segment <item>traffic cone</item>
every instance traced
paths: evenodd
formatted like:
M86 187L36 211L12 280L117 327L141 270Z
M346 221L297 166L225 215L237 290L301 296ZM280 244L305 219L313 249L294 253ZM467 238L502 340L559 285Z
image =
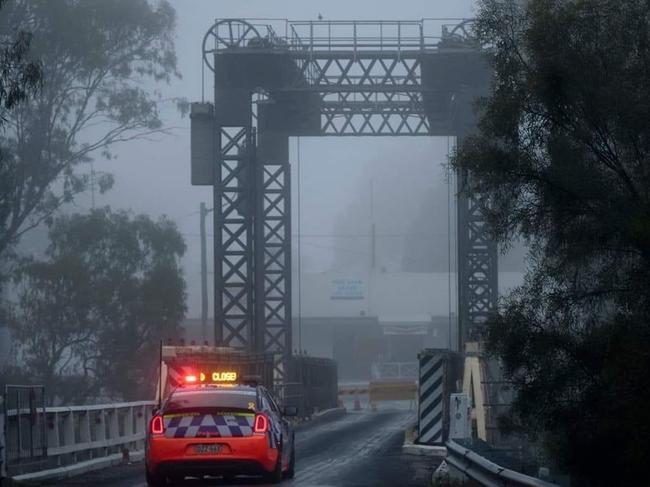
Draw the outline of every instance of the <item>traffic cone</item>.
M355 396L355 398L353 408L354 411L360 411L362 410L359 398L357 397L359 396Z

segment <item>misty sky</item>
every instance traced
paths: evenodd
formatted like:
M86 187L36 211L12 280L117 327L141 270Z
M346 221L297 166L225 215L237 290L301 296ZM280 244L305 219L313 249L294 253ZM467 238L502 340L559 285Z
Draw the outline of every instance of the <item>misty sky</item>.
M109 161L96 160L95 169L111 172L115 177L115 186L108 194L96 197L96 203L158 216L164 214L176 221L188 244L188 250L183 262L188 286L188 318L200 315L200 259L198 210L201 200L212 206L212 196L210 187L194 187L190 185L189 119L180 117L171 105L163 112L166 125L174 128L172 135L129 143L116 150L118 159ZM309 0L170 0L177 12L176 44L179 68L183 78L161 89L168 97L185 97L190 101L201 100L201 43L203 36L215 18L265 17L315 20L320 13L324 19L369 19L408 20L426 18L460 18L472 16L473 1L467 0L404 0L400 1L372 0L331 0L320 2ZM446 139L424 138L302 138L300 142L302 210L302 234L327 234L333 232L336 221L349 205L360 202L354 194L372 175L371 163L381 160L384 171L389 160L407 167L409 162L405 152L410 151L420 159L431 156L430 173L421 176L427 180L442 179L440 165L446 161ZM312 240L302 246L304 269L315 271L327 269L334 261L331 239ZM90 198L80 198L76 204L76 211L83 211L90 206ZM293 166L297 158L296 140L291 140L291 158ZM294 169L293 189L297 188ZM212 82L206 76L206 87ZM405 187L405 198L409 196Z

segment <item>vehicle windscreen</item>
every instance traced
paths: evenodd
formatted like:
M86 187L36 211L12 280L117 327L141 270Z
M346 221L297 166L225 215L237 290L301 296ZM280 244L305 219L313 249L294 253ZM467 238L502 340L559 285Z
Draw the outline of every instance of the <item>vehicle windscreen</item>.
M216 389L210 390L176 391L169 400L165 408L166 411L192 410L217 409L243 409L250 410L255 408L256 402L256 391Z

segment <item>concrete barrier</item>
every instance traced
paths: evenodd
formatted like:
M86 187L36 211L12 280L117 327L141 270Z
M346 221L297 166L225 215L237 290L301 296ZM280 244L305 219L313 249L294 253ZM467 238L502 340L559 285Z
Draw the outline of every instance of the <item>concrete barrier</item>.
M417 392L417 383L411 379L396 380L383 380L371 381L369 385L369 398L370 402L383 401L404 400L415 401Z

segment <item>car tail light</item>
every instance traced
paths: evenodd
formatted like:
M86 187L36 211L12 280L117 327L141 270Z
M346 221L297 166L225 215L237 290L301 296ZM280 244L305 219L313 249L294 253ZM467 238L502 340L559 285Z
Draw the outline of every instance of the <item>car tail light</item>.
M254 431L256 433L264 433L269 430L268 429L269 424L268 423L268 419L265 415L259 414L255 416Z
M188 383L196 383L197 381L197 376L195 375L187 375L185 378L185 382Z
M163 417L161 416L156 416L152 419L151 426L151 433L154 434L161 434L165 432Z

